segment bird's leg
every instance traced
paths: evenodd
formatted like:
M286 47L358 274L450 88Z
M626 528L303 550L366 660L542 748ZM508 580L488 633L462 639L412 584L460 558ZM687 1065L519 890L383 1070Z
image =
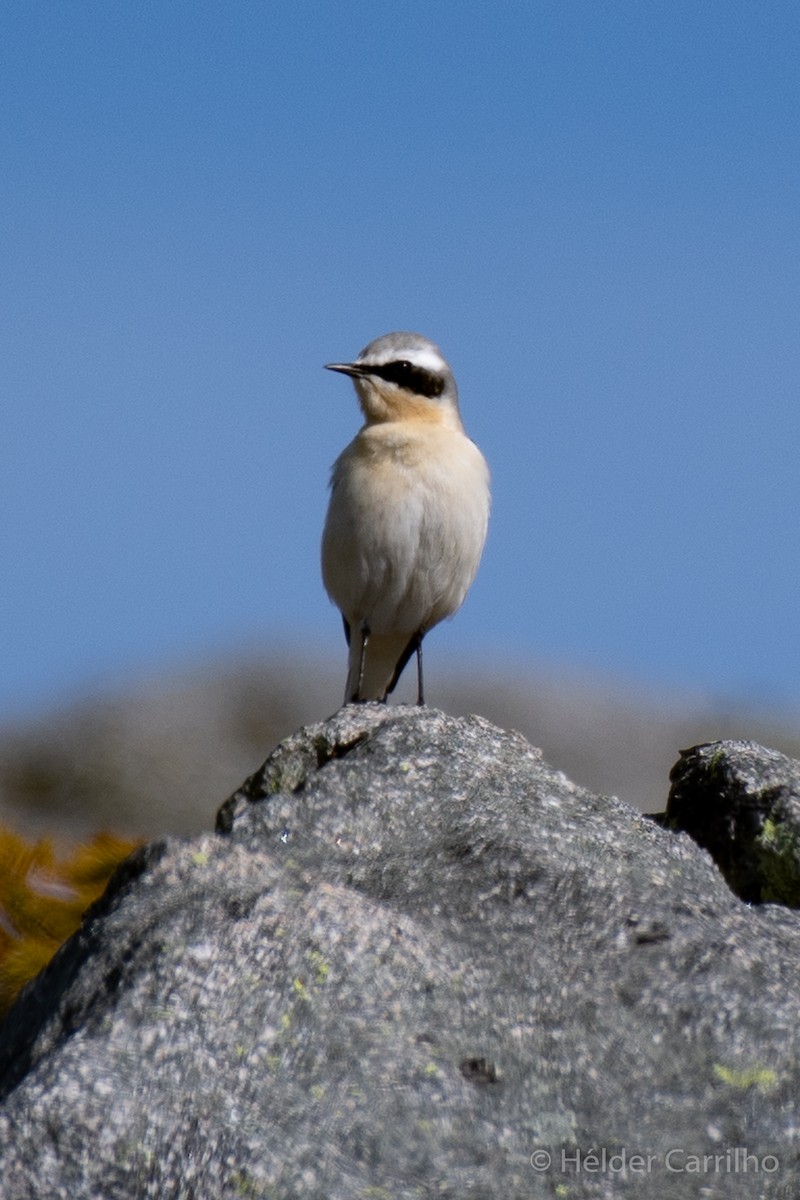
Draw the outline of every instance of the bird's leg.
M422 659L421 646L425 631L419 631L411 637L398 661L392 678L387 688L387 694L393 691L412 655L417 654L418 699L417 703L422 706L424 702L422 671Z
M357 692L357 698L359 701L363 699L363 689L366 661L366 652L370 634L370 629L366 622L363 622L360 629L361 640Z

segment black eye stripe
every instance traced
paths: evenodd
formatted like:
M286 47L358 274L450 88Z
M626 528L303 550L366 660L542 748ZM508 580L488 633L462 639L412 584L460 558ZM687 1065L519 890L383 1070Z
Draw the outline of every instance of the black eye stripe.
M397 360L381 365L366 365L366 370L371 374L398 385L413 393L430 398L439 398L445 389L445 380L443 376L413 364L405 360Z

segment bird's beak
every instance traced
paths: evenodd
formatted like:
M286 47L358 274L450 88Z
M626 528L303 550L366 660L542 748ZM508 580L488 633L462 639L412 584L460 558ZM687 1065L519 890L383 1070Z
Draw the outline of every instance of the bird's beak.
M357 363L333 363L325 365L325 369L343 373L352 377L362 377L368 373L363 366Z

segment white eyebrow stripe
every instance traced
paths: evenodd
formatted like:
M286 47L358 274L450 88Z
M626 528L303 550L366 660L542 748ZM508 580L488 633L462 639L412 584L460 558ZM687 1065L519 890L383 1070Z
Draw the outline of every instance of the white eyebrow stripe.
M366 367L379 367L386 366L389 362L408 361L412 365L437 374L443 374L447 369L444 360L434 352L424 348L415 348L406 350L399 349L388 358L368 358L357 360Z
M441 373L446 369L446 365L439 355L432 351L425 348L420 349L416 349L407 355L408 359L412 364L437 373Z

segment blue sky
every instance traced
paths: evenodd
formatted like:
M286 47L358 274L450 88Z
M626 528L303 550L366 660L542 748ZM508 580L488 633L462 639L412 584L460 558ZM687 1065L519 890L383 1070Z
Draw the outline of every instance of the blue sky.
M417 329L439 343L456 371L466 426L492 464L495 508L482 570L462 613L429 639L429 673L473 654L611 673L653 686L800 708L800 636L796 605L800 427L800 8L794 3L687 2L307 3L127 3L6 0L0 12L2 395L0 455L2 653L0 715L11 715L135 673L246 645L303 644L344 656L339 622L319 583L318 546L330 463L359 427L356 400L347 382L320 369L393 328Z

